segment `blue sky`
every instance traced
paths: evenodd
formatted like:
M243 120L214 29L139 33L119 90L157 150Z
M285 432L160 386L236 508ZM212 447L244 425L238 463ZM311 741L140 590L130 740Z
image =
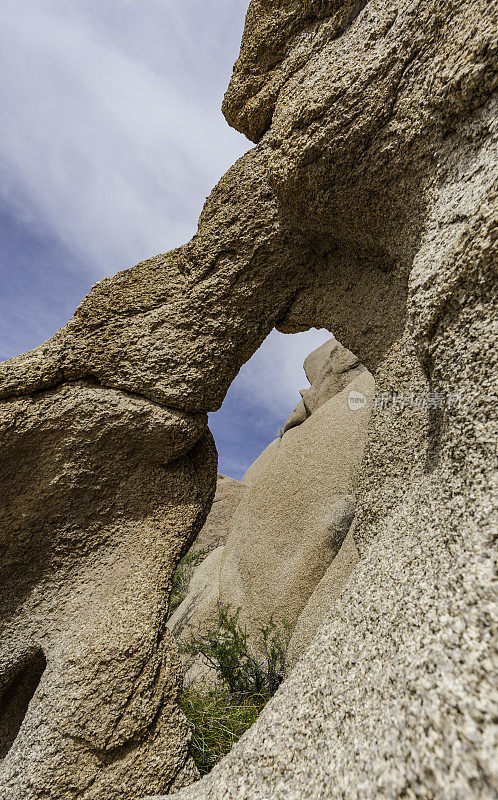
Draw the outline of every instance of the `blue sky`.
M251 144L226 124L219 108L238 50L248 0L94 0L22 0L3 0L0 36L0 86L2 109L0 148L0 361L38 345L64 324L96 280L187 241L194 232L203 201L221 175ZM239 478L270 440L299 399L298 390L307 384L301 366L306 353L331 336L327 331L285 336L274 332L238 375L221 410L209 416L220 454L220 471Z

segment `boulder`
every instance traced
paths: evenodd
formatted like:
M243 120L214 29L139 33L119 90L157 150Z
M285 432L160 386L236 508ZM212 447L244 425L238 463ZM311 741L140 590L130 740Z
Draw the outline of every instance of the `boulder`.
M240 481L218 473L217 480L216 492L212 507L204 525L191 548L190 552L210 552L225 544L232 516L240 499L243 488Z
M286 673L290 671L307 652L320 629L326 621L331 609L344 588L359 560L359 555L351 530L347 535L337 555L314 590L299 617L291 636L286 655Z
M344 389L351 381L353 377L364 369L356 357L336 340L332 339L319 347L305 359L304 366L305 374L311 385L309 388L300 392L302 400L291 414L285 424L284 433L292 427L300 424L324 403Z
M2 556L0 563L1 634L0 639L0 795L9 800L37 800L42 797L73 798L124 798L151 790L164 791L192 780L197 773L188 753L189 728L176 704L181 685L181 666L170 635L164 625L173 568L186 544L201 526L214 489L212 478L217 456L203 415L170 410L146 400L86 382L77 382L29 397L0 402L2 504L0 514Z
M224 547L220 546L209 554L195 570L189 584L187 596L167 622L167 627L174 634L175 639L183 643L192 636L217 627L219 592L219 577ZM216 681L216 676L201 657L195 658L183 652L181 656L184 672L184 683L209 683Z
M255 800L259 798L315 800L329 795L360 799L418 797L493 800L497 792L494 683L497 659L495 629L497 624L494 579L497 481L494 449L496 427L492 410L496 364L496 238L494 234L497 203L496 5L483 0L413 3L408 0L333 3L253 0L247 17L241 51L223 107L230 122L265 147L270 142L269 175L281 208L311 239L322 261L277 327L286 333L312 326L329 328L373 373L377 385L366 454L359 476L356 513L352 532L361 557L311 645L248 734L206 779L174 796L180 800Z
M221 180L208 199L192 242L97 284L65 327L40 348L0 366L0 391L10 442L1 455L0 472L7 475L2 498L2 538L10 543L0 559L5 604L0 681L3 691L1 790L7 798L139 797L163 779L154 758L165 758L164 780L171 789L194 775L186 758L187 732L178 709L173 647L155 615L167 596L171 572L201 527L211 503L216 473L210 440L182 429L180 454L141 482L128 479L134 468L147 469L148 455L129 434L144 402L152 401L164 412L205 412L218 408L232 379L274 326L286 333L326 326L375 376L376 392L365 458L359 476L353 535L361 558L309 649L248 734L204 781L179 793L180 799L320 798L331 791L346 798L415 797L496 800L496 750L494 565L497 497L493 403L495 388L497 101L496 6L488 0L304 0L252 0L239 57L223 107L230 122L258 142ZM52 392L61 392L84 430L88 418L81 382L106 400L110 389L135 402L119 446L101 447L98 424L82 444L60 408L53 423ZM303 598L327 572L326 560L339 544L322 539L330 508L319 507L309 523L311 560L298 591ZM340 393L287 433L274 449L282 466L291 444L316 429ZM238 582L250 575L251 554L242 549L241 570L233 551L227 589L237 604ZM157 594L147 581L158 582L154 559L147 579L147 554L161 553L163 538L173 543ZM25 545L32 540L50 555L32 572ZM277 572L296 543L288 538L270 552ZM157 545L140 550L141 534L159 526ZM284 588L275 587L295 618L300 610ZM164 727L168 732L157 753L149 733ZM110 470L113 491L91 493ZM128 589L144 612L128 618ZM69 596L81 612L57 616ZM60 450L57 474L43 455ZM44 450L45 430L54 431L52 449ZM85 477L79 483L81 446ZM306 486L306 502L313 499L313 485ZM259 613L257 596L246 607ZM112 404L113 426L122 418ZM30 445L22 444L27 423Z
M242 479L243 493L250 486L258 480L260 475L266 468L273 459L278 451L281 441L280 437L273 440L247 470Z
M248 485L234 514L220 569L220 601L240 610L240 621L256 639L261 626L266 625L271 618L285 620L293 627L314 591L341 548L354 516L354 485L364 449L374 385L372 376L362 367L349 371L350 382L343 390L320 405L300 425L290 428L272 449L271 458L265 450L264 465ZM347 401L351 392L361 393L365 399L364 408L351 410Z
M218 602L240 609L240 622L256 639L260 628L272 618L284 619L293 626L306 606L306 615L293 647L294 657L303 641L310 643L326 611L325 595L328 587L332 603L359 557L351 539L343 546L354 516L355 500L352 493L363 451L374 381L355 356L333 338L310 354L304 362L305 372L312 385L300 394L310 399L298 434L296 429L299 422L295 412L291 415L292 427L287 422L285 434L271 443L247 471L240 484L235 481L237 506L233 501L234 489L227 478L218 481L217 493L223 498L229 488L232 514L226 547L217 547L194 572L187 596L168 622L169 629L181 641L216 624ZM199 659L183 656L187 680L206 680L212 676ZM350 398L354 393L363 399L363 408L351 407ZM327 570L339 552L340 558L336 571ZM319 583L322 587L314 603L310 597ZM215 505L206 523L216 513ZM304 627L310 640L302 633Z

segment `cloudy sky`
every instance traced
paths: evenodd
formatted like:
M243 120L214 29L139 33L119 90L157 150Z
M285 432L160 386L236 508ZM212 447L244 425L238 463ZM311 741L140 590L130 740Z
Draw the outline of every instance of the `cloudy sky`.
M63 325L96 280L187 241L194 232L202 204L217 180L251 144L226 124L219 109L238 49L248 0L21 0L3 0L0 34L0 85L2 109L0 148L0 361L38 345ZM221 410L210 417L220 455L220 471L239 478L299 400L298 390L307 384L301 365L306 354L331 336L327 331L314 331L289 337L274 332L237 377Z

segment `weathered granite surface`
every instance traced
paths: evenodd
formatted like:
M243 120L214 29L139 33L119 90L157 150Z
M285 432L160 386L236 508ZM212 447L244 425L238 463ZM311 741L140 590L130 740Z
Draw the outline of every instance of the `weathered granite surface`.
M200 217L198 232L189 243L167 254L161 254L96 284L67 324L39 348L0 364L0 398L24 395L56 386L69 380L89 378L104 386L122 389L178 409L204 412L217 410L242 363L250 357L286 311L299 289L308 281L308 269L314 257L306 238L292 226L286 226L267 179L267 151L263 148L249 151L229 170L209 196Z
M164 619L174 565L205 519L205 510L214 492L216 452L203 415L170 410L143 399L85 382L77 382L24 398L0 402L2 500L0 510L0 795L7 799L120 797L182 785L197 776L188 754L188 726L176 707L182 669Z
M329 385L330 397L298 424L294 417L294 425L286 431L263 468L244 493L235 511L221 561L219 598L222 603L240 611L239 621L256 640L261 627L267 625L272 617L277 621L285 620L293 628L312 594L339 552L350 527L355 513L355 481L364 450L370 412L370 403L359 409L351 409L348 402L350 393L357 392L372 400L375 382L369 372L359 364L342 374L343 382L350 380L337 395ZM329 373L330 359L325 359L314 383L323 386ZM349 353L337 343L333 343L340 353Z
M326 603L310 599L328 572L327 589L338 594L358 559L354 542L342 549L354 516L356 479L364 450L374 388L373 378L352 353L333 339L312 352L303 363L311 387L301 392L303 399L289 418L285 433L265 450L236 487L238 500L231 518L225 546L217 549L195 569L187 596L167 623L169 628L181 641L216 624L219 602L239 611L239 621L254 642L259 639L261 629L271 621L285 622L293 629L306 607L306 613L301 626L316 632L328 608ZM202 675L204 680L211 673L203 667L203 660L183 655L187 681L192 682ZM293 643L294 660L302 642L303 654L314 635L298 634ZM362 398L363 408L349 407L352 395ZM338 570L327 572L341 550L341 558Z
M279 202L313 241L323 261L279 328L291 332L313 324L327 326L373 371L380 400L372 415L368 448L359 488L359 506L353 532L363 558L313 644L251 730L209 777L174 797L219 800L336 798L496 798L496 622L495 546L497 489L495 464L496 278L496 81L496 3L425 2L369 0L338 38L332 30L345 4L252 2L236 73L224 104L227 116L239 128L270 146L269 175ZM298 69L288 67L295 50Z
M189 731L176 702L182 685L176 646L165 625L171 579L176 565L202 527L213 500L216 483L216 456L205 413L218 407L234 375L288 308L298 289L306 283L306 267L314 259L302 234L284 226L267 181L265 153L253 150L236 164L213 191L201 215L198 234L186 247L150 260L97 284L65 327L41 347L0 365L1 452L0 459L2 539L11 544L0 556L0 596L9 600L2 613L0 648L0 735L3 759L0 763L0 793L9 800L89 800L103 792L109 800L180 786L197 775L188 754ZM115 574L136 574L130 597L126 585L119 586L111 603ZM63 570L58 562L61 547L66 551ZM137 639L137 618L143 619L143 631ZM152 413L154 422L151 432L144 421ZM76 591L80 602L66 609ZM122 730L112 735L123 714ZM262 313L253 314L253 301Z
M211 509L204 525L191 548L191 552L197 552L202 551L207 553L225 544L227 539L231 520L242 495L243 487L240 481L218 473L217 478L216 492Z
M289 641L285 661L285 670L287 675L308 650L317 634L327 619L331 608L343 590L359 560L359 555L351 530L346 536L339 551L310 596L308 601L300 614Z
M114 389L182 411L204 412L218 407L232 378L274 325L288 333L315 325L329 328L374 374L377 392L387 397L373 411L353 533L362 559L311 648L248 734L209 777L177 797L243 800L266 798L419 798L489 800L496 797L496 597L494 579L497 486L495 465L496 259L496 0L304 0L252 0L239 60L224 106L228 120L259 143L226 174L208 199L192 243L97 284L65 328L39 349L0 366L0 388L7 427L17 425L22 440L25 403L40 401L35 442L51 424L50 390L68 392L58 413L62 421L81 380L100 393ZM0 786L7 800L103 796L129 798L164 790L146 786L147 770L132 749L118 752L120 764L101 755L123 707L119 690L106 701L104 680L91 690L100 641L89 646L88 667L57 666L57 651L19 631L19 658L26 666L20 686L33 686L47 663L15 742L0 767ZM1 470L15 477L2 497L2 538L16 543L38 536L46 496L58 491L39 445L28 448L31 467L24 469L23 447L2 450ZM165 501L188 508L173 535L176 545L164 573L168 577L182 551L201 526L212 499L216 469L207 440L202 456L188 433L183 457L171 463L171 486L161 488ZM70 757L59 761L49 721L58 719L58 683L75 674L74 726L56 728ZM72 485L64 495L62 518L45 516L55 543L66 540L67 520L81 518L81 491ZM82 448L61 421L55 437L66 482ZM119 504L105 508L96 538L105 550L108 523L124 542L129 523ZM28 587L23 604L47 603L58 564L56 556L48 560L42 582ZM80 761L82 697L103 701L106 713L92 715L84 759ZM65 617L55 624L53 636L85 653L85 634ZM179 743L185 724L168 698L159 724ZM135 641L132 623L108 612L110 642ZM155 476L131 513L139 530L154 506ZM186 737L178 750L166 751L168 783L183 770ZM131 691L130 729L157 707L150 698L134 705ZM18 492L29 509L31 483L38 487L32 511L8 511ZM103 567L102 577L83 581L89 592L112 578ZM98 457L98 436L82 437L92 459ZM144 640L162 627L146 612ZM172 676L165 682L165 697L173 699L179 687ZM144 660L138 655L124 651L126 670ZM20 631L23 607L6 618ZM125 451L115 460L135 464L136 452ZM8 659L0 681L9 683L14 665ZM163 664L175 659L165 637ZM114 464L117 492L125 464ZM145 762L157 754L141 740ZM114 776L128 762L127 784ZM78 550L71 547L71 562L78 570ZM29 552L18 563L29 573ZM59 588L65 599L69 579L66 575ZM41 769L46 746L49 778ZM184 471L180 489L176 492L177 469ZM123 415L127 432L134 420Z
M364 369L356 356L345 348L335 339L331 339L309 354L305 360L303 366L307 378L310 384L309 388L300 391L302 399L286 421L284 428L284 432L302 423L315 411L326 402L344 389Z

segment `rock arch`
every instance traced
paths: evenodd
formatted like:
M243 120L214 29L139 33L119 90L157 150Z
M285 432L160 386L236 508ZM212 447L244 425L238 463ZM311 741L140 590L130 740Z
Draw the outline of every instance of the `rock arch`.
M416 795L494 797L488 685L490 664L491 520L487 491L493 478L487 398L492 396L493 227L496 121L492 6L484 0L446 3L374 0L365 4L252 0L239 61L224 105L228 118L259 143L222 178L204 206L196 236L187 245L98 283L66 326L41 347L0 366L1 477L8 489L2 511L2 593L14 605L5 613L0 669L7 670L11 651L21 654L43 637L49 641L42 699L38 694L0 771L0 786L13 800L51 791L62 797L120 796L124 781L130 796L179 787L194 777L187 753L187 733L175 704L178 670L164 627L164 599L175 563L202 524L214 493L215 457L205 415L219 406L232 378L273 327L290 332L317 325L330 328L371 369L388 405L373 416L354 535L363 557L353 582L336 604L327 627L245 741L200 786L184 790L181 798L320 797L326 784L347 797ZM15 577L21 579L41 536L43 569L15 602ZM61 703L69 680L82 691L62 710ZM36 749L31 750L40 702L45 704ZM37 624L45 603L53 612L51 627ZM293 771L281 774L291 752L295 754ZM432 408L421 409L408 398L425 398ZM164 759L161 780L151 766ZM56 609L64 595L64 625ZM151 564L147 579L136 566ZM264 46L270 31L276 46Z

